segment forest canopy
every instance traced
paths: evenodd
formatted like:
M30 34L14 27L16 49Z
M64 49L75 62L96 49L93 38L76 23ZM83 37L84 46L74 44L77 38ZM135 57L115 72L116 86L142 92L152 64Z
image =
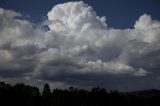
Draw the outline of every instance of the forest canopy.
M48 83L44 85L44 88L42 92L39 91L39 88L32 86L26 85L22 83L19 83L15 85L6 84L5 82L0 82L0 95L1 105L10 106L12 105L17 106L67 106L115 106L119 105L128 106L133 106L137 105L146 106L160 105L160 100L159 102L160 96L160 90L151 89L149 90L139 91L125 92L121 92L114 90L109 91L103 88L99 87L94 87L89 91L90 90L79 89L72 87L67 88L69 89L60 89L54 88L56 89L51 90L49 85Z

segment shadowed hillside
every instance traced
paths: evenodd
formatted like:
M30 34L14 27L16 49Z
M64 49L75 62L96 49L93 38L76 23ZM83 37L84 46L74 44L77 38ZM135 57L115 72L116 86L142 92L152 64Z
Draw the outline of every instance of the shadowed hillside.
M128 92L124 93L116 91L107 91L106 89L98 87L95 87L90 91L85 90L72 87L68 89L63 90L59 89L53 89L53 91L50 90L49 84L45 84L42 93L41 93L37 87L30 86L20 83L22 84L17 84L13 86L10 85L3 82L0 82L0 105L7 106L115 106L119 105L126 106L134 106L138 105L145 106L151 106L160 105L160 90L156 90L152 89L150 90L138 91Z

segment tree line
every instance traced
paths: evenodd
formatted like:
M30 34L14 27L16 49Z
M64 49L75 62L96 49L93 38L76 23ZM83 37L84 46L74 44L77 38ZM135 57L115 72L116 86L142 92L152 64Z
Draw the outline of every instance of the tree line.
M107 91L106 89L98 87L95 87L90 90L79 89L72 87L63 90L61 89L57 89L57 88L52 90L50 89L49 84L45 84L42 92L40 92L38 88L20 83L17 84L12 86L12 85L4 83L5 82L0 82L0 105L5 106L115 106L119 105L126 106L134 106L138 105L145 106L160 106L160 90L157 90L153 89L141 91L123 92L115 91L117 90Z

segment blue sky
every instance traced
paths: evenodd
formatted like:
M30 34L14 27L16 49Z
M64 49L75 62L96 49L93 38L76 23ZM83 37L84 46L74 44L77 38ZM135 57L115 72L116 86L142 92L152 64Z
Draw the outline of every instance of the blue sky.
M158 0L84 0L84 2L92 6L97 13L98 16L106 16L107 20L107 24L111 27L118 28L133 28L133 26L135 22L139 17L140 16L144 14L148 14L152 16L153 19L155 19L159 20L160 18L160 11L159 13L160 7L160 1ZM17 11L25 15L29 15L31 20L36 23L38 23L42 21L46 16L47 12L52 9L53 6L59 4L71 1L79 1L77 0L33 0L0 0L0 7L2 7L6 9L9 9Z

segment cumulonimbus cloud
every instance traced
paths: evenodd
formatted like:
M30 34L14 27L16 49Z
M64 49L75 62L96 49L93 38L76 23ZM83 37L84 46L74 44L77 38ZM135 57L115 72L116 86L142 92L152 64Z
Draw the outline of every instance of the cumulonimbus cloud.
M104 76L121 76L142 77L152 75L159 69L158 63L160 62L159 52L160 50L160 22L156 20L152 20L151 16L146 14L143 15L135 22L134 29L116 29L107 27L106 18L97 16L93 8L89 6L82 1L78 2L71 2L57 5L53 7L51 11L48 12L48 23L49 30L47 31L37 25L35 25L29 21L21 18L24 15L11 10L7 10L0 8L0 76L4 78L19 77L30 79L45 80L52 81L69 84L75 85L76 81L80 82L87 77L103 76L104 77L98 77L99 80L107 80ZM95 78L89 78L89 82L90 81L98 80Z

